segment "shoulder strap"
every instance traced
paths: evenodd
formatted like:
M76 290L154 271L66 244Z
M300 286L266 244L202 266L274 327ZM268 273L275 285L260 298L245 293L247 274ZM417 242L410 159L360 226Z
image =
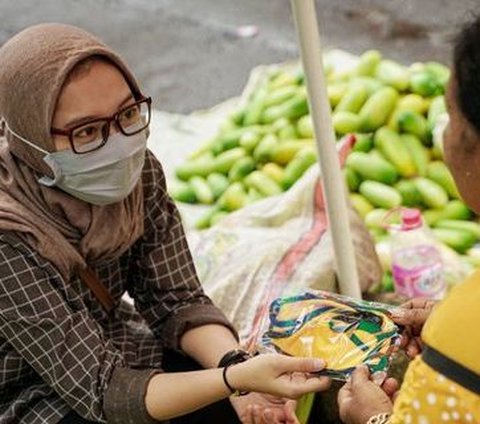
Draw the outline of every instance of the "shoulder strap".
M79 276L84 284L90 289L107 313L109 313L114 309L115 301L110 293L91 268L88 267L78 272ZM25 254L30 254L31 252L26 250L24 242L18 235L10 231L0 232L0 238L4 239L7 243L20 249ZM20 246L16 245L20 244Z
M97 276L91 268L88 267L84 269L79 271L79 275L84 284L86 284L90 289L106 311L108 314L113 310L115 303L114 299L110 293Z
M422 358L424 362L436 371L470 391L480 395L480 375L477 374L456 361L444 355L440 352L426 344L422 353Z

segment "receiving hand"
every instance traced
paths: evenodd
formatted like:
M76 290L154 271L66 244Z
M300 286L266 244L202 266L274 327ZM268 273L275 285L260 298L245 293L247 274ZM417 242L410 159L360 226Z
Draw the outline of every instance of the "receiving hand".
M300 424L295 414L297 402L293 400L289 400L259 393L251 393L245 396L234 397L230 398L232 404L242 424Z
M405 330L402 335L402 347L410 358L412 358L419 354L422 350L421 332L426 321L434 308L438 302L433 300L418 298L417 299L413 299L403 304L392 312L392 319L397 324L405 326Z
M350 379L340 390L338 394L338 401L341 421L347 424L365 424L372 416L383 413L391 413L393 409L393 405L389 395L371 380L369 371L366 366L361 366L354 371Z

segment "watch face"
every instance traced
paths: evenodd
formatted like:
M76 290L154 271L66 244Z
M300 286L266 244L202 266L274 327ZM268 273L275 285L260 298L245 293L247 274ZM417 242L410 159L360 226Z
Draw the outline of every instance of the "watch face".
M366 364L372 373L384 373L389 367L390 355L399 342L399 329L389 317L387 306L371 302L358 301L329 293L317 292L307 292L300 295L277 299L272 304L270 310L270 326L263 336L263 346L271 347L278 352L292 356L301 356L321 358L327 362L327 368L321 373L343 381L358 365Z
M228 365L243 362L252 357L252 355L248 352L242 349L234 349L234 350L227 352L222 358L219 363L219 367L224 367Z

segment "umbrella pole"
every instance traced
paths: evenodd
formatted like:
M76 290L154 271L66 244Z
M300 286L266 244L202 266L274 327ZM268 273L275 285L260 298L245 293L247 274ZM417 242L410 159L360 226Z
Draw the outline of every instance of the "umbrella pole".
M305 76L311 114L313 122L315 136L326 199L327 211L334 249L336 267L341 293L356 298L361 298L361 294L348 215L349 211L347 203L346 189L340 167L327 92L323 66L322 53L314 0L291 0Z

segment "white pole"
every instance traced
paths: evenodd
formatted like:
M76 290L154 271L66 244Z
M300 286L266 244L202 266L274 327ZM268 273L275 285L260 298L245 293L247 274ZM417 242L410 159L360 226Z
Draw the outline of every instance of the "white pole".
M314 0L291 0L300 47L311 113L324 186L330 229L332 236L337 272L341 293L352 297L361 298L361 293L348 216L348 208L346 198L346 192L336 147L336 141L334 133L323 68L322 53Z

